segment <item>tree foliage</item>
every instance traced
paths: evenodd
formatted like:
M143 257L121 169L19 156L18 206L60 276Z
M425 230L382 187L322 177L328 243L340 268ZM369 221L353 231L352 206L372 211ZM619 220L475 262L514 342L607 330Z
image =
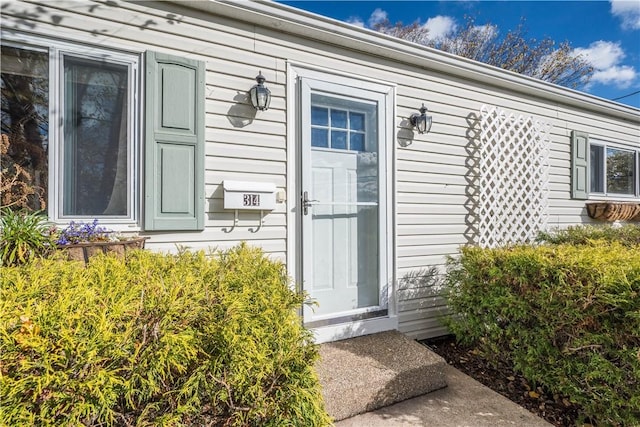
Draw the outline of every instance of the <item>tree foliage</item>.
M587 84L595 71L585 57L575 53L568 41L557 43L549 37L538 39L529 37L523 20L517 28L502 35L498 30L497 26L492 24L476 25L473 18L467 18L465 26L447 36L431 36L427 28L417 22L406 26L400 22L393 25L387 20L375 25L374 29L386 34L508 70L545 81L571 88L576 88Z

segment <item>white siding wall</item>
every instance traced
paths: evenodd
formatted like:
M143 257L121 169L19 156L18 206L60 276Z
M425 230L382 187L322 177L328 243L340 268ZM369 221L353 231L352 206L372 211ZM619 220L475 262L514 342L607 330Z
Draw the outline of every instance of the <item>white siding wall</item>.
M516 113L530 114L552 123L550 223L561 227L589 221L582 201L570 199L570 134L572 130L587 131L594 137L610 141L640 144L640 125L600 114L586 112L548 101L432 71L425 60L425 67L394 63L386 59L215 16L165 3L135 4L117 2L117 6L95 3L57 2L4 2L2 12L3 28L22 30L138 52L148 49L205 60L207 64L206 172L207 218L205 231L194 233L159 233L153 235L148 247L159 250L173 250L175 242L195 248L227 247L245 239L279 258L286 259L287 219L284 204L268 215L259 232L251 232L258 224L258 213L241 213L239 225L232 231L233 213L222 210L222 181L226 179L274 182L279 189L286 189L287 127L286 72L286 61L308 64L397 84L397 105L395 153L396 250L395 259L400 329L413 337L422 338L445 333L436 316L444 309L437 290L428 283L408 286L403 277L432 266L442 268L447 255L455 255L460 245L473 242L474 237L469 205L474 177L470 170L477 138L479 110L482 104L497 105ZM245 96L259 70L265 75L273 97L270 110L256 114L247 104ZM426 104L434 120L432 131L425 135L412 134L407 119L422 103ZM409 136L412 144L401 147Z

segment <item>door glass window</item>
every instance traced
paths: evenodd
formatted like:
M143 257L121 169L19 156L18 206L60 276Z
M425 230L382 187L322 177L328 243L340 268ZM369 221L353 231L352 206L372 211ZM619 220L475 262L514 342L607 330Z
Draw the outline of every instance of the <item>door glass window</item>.
M361 152L376 150L377 143L371 139L369 148L365 147L365 140L367 136L367 126L369 125L369 132L374 132L370 137L375 137L375 128L371 123L367 124L366 119L373 120L372 108L370 104L355 102L320 94L313 94L311 112L311 143L313 147L328 148Z
M345 98L319 93L311 93L311 170L309 188L315 202L311 208L311 244L313 274L309 285L311 295L320 304L314 313L321 316L342 314L378 306L380 302L380 260L379 255L380 241L378 129L378 103Z
M356 112L350 112L349 117L350 141L350 149L356 151L365 151L365 144L364 146L366 132L365 131L365 114Z

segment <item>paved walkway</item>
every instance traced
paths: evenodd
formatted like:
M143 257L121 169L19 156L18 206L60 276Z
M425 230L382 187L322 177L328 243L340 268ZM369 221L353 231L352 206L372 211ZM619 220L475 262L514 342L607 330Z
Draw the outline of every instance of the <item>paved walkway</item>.
M506 426L531 427L548 427L552 425L447 364L444 372L448 387L422 396L417 397L383 408L334 423L336 427L396 427L423 426L446 427L483 427Z

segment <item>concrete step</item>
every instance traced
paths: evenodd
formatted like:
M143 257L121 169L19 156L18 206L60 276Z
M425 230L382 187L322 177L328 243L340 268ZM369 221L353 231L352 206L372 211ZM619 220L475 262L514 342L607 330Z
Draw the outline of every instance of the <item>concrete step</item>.
M415 341L396 331L391 331L320 345L321 358L316 367L323 390L323 395L328 413L337 421L380 408L404 400L446 387L444 371L446 363L442 358Z

